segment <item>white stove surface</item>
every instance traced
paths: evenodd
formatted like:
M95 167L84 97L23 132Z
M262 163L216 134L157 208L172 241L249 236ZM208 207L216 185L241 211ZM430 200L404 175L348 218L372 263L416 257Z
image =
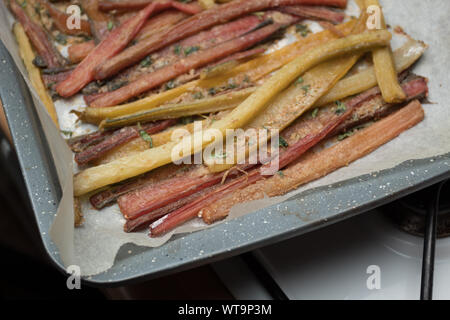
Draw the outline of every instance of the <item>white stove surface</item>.
M391 222L376 210L329 227L256 251L256 255L285 293L291 299L366 299L370 300L385 299L419 299L422 261L423 239L405 233L396 228ZM266 299L271 298L245 265L238 257L214 265L217 272L234 296L239 299ZM450 299L450 238L437 240L433 299Z

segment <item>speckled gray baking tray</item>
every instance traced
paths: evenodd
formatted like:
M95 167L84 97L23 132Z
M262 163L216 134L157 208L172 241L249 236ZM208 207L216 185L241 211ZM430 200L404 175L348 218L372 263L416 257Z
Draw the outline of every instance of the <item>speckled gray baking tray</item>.
M282 203L202 231L172 238L168 243L158 248L139 247L131 244L123 246L119 251L113 267L106 272L84 279L84 283L98 286L117 285L152 278L219 260L299 235L362 213L450 177L450 154L423 160L408 161L394 168L353 179L333 185L306 191ZM0 42L0 93L29 195L42 239L50 258L60 270L64 271L57 249L51 240L48 231L51 225L61 194L46 140L43 133L28 90L6 49Z

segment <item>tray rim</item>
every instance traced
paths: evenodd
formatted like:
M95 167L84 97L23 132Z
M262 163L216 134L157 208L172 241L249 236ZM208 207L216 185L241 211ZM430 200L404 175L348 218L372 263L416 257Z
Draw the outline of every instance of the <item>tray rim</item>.
M272 235L254 242L249 241L245 244L230 250L224 250L208 255L205 251L205 255L202 259L193 260L168 267L159 269L148 273L142 272L138 275L126 278L118 278L114 281L98 278L104 274L116 271L117 269L112 268L105 272L91 277L83 278L86 284L100 287L105 286L116 286L138 282L152 279L217 261L231 257L266 246L290 239L342 221L367 212L388 203L442 181L450 178L450 153L443 155L424 159L408 161L394 168L378 171L377 174L382 174L389 171L397 171L397 173L403 173L402 166L406 163L415 163L418 161L431 161L438 166L444 164L448 169L437 174L431 176L419 183L405 187L394 194L386 197L378 198L374 201L362 204L356 208L343 211L339 214L322 217L302 227ZM358 180L372 174L368 174L331 185L312 189L298 195L300 196L306 193L318 195L326 189L330 188L335 192L344 191L348 186L338 186L342 184L350 184L355 188L359 188ZM267 213L277 205L275 205L254 212L242 217L231 220L227 223L230 230L248 217L252 221L262 218L267 218ZM220 224L216 226L202 231L201 233L216 233L222 225ZM377 191L379 185L373 184L373 191ZM200 233L200 232L195 232L184 236L186 237ZM427 166L427 170L432 169L435 165ZM152 249L161 249L168 244L158 247ZM295 200L289 199L282 204ZM369 182L375 181L375 178ZM147 248L148 251L153 248Z

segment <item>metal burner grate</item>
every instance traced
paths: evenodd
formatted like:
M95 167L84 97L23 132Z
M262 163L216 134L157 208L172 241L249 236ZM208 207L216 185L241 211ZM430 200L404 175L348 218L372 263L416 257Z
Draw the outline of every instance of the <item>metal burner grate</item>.
M436 191L436 188L430 188L421 193L418 193L395 202L387 207L387 214L401 230L413 235L422 237L425 235L425 231L427 212L427 207L426 202L430 202L433 197L429 194L432 190ZM450 194L450 183L443 188L439 209L439 217L437 221L437 238L441 238L450 237L450 197L446 196Z
M436 238L441 238L450 236L450 196L450 186L444 181L439 184L406 197L385 207L386 212L400 229L411 234L424 237L424 244L422 270L421 297L422 300L431 300L433 293L433 281Z

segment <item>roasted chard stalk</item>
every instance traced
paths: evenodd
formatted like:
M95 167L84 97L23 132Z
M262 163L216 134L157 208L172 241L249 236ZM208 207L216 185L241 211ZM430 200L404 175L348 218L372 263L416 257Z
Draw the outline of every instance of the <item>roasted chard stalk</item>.
M55 89L61 97L68 97L72 96L78 92L94 79L95 71L98 66L112 57L125 48L134 38L150 15L154 14L169 7L165 2L153 2L139 12L137 15L130 18L121 25L109 33L107 37L83 60L71 74L69 78L58 84Z
M170 80L193 69L196 69L223 58L231 54L244 50L261 41L267 38L282 27L276 24L272 24L240 37L229 41L214 47L196 52L178 61L171 65L164 67L153 72L142 76L133 82L127 85L100 97L91 103L90 107L107 107L117 105L126 101L135 96L161 85Z
M141 126L129 126L116 131L99 143L91 146L80 152L75 155L75 161L80 165L84 165L99 158L110 150L126 143L142 135L147 136L163 130L168 127L174 124L175 120L166 120L158 122L151 123ZM154 146L149 138L149 148Z
M43 29L29 18L24 10L19 6L15 0L10 1L10 6L11 10L23 27L26 34L30 40L38 55L43 59L46 64L47 68L57 68L65 65L65 61L50 41L47 35Z
M280 11L298 16L307 19L315 19L327 21L337 24L342 23L345 17L345 13L341 12L334 11L330 9L325 7L303 6L289 6L285 7L280 7Z
M156 1L151 0L111 0L107 1L103 0L99 2L99 9L103 11L122 10L120 11L129 10L137 10L141 9ZM159 0L159 2L169 4L174 8L183 12L191 15L199 13L203 9L195 3L191 4L187 3L183 3L178 1L168 0Z
M97 71L96 78L101 79L109 78L121 70L140 61L153 52L203 30L246 14L271 8L286 5L329 5L343 8L347 5L347 0L261 0L255 1L241 0L237 0L226 4L209 9L179 23L169 30L149 39L149 41L142 42L125 50L121 53L103 64Z
M399 84L397 79L397 75L392 54L391 46L389 45L383 48L377 48L372 51L375 72L377 80L385 101L392 103L398 103L404 101L406 97ZM378 0L365 0L365 5L368 9L371 6L375 6L379 8L381 13L381 7ZM381 27L386 29L386 24L383 15L381 15Z

